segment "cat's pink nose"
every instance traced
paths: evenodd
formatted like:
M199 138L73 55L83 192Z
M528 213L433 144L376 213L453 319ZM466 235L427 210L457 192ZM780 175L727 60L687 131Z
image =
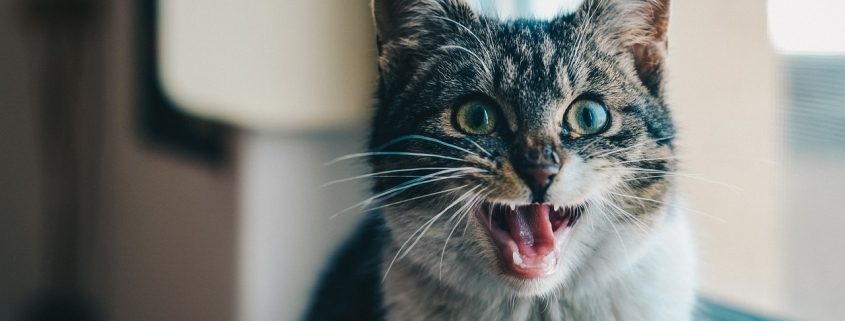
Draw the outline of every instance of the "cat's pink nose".
M515 155L514 162L517 172L532 192L532 197L534 202L544 202L546 192L548 188L554 180L555 176L559 173L561 166L560 158L554 148L549 145L544 144L539 146L529 146L525 148L521 154Z
M531 189L535 197L535 202L537 197L543 198L546 191L553 181L559 170L558 166L545 166L543 167L537 167L525 168L521 170L523 178Z

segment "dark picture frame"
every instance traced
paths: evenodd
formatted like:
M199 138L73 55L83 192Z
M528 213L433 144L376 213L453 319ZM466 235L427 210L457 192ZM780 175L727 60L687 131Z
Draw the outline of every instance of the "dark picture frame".
M229 152L227 139L232 131L231 127L221 122L199 118L180 109L176 102L169 97L163 87L159 66L158 37L158 23L159 11L158 0L137 0L137 24L136 48L137 60L136 69L137 85L137 122L139 133L143 140L150 145L161 148L217 166L227 163Z

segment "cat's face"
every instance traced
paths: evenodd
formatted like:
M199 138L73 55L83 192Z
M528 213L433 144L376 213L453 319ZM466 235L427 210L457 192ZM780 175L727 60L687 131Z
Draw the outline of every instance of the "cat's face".
M498 290L523 295L548 294L553 288L601 281L629 263L665 217L665 205L675 164L673 145L674 127L662 97L662 67L665 50L665 3L641 0L588 1L575 13L549 21L503 20L481 16L460 1L438 0L377 0L374 4L380 39L380 81L377 111L372 130L370 162L376 174L375 188L395 246L385 254L417 269L421 278L439 279L465 291Z

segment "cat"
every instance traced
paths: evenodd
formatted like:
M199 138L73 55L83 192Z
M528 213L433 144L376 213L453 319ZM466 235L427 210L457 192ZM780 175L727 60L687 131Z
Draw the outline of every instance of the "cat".
M306 320L380 320L399 321L446 320L687 321L694 303L695 269L691 232L673 178L678 165L673 121L665 99L664 73L667 54L668 0L585 0L576 11L547 20L501 19L480 14L470 5L460 0L374 0L372 4L377 33L379 80L367 159L373 170L372 215L340 253L315 296Z

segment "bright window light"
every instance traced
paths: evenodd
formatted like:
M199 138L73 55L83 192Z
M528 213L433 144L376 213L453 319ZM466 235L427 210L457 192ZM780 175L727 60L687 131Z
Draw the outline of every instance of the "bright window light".
M768 0L768 17L769 35L776 49L782 52L790 54L845 54L845 1L841 0Z
M515 19L522 18L547 19L552 19L560 15L574 12L584 0L468 0L470 4L484 15L497 17L501 19Z

